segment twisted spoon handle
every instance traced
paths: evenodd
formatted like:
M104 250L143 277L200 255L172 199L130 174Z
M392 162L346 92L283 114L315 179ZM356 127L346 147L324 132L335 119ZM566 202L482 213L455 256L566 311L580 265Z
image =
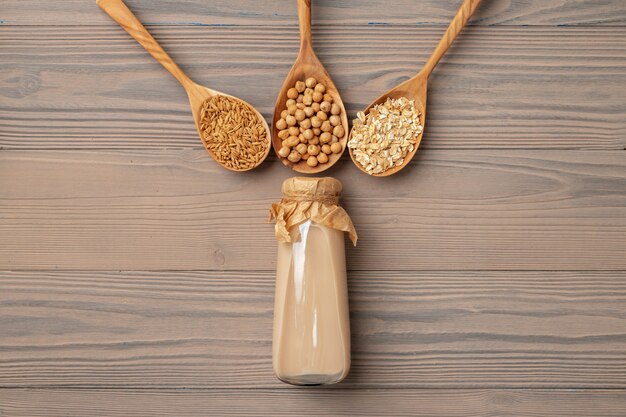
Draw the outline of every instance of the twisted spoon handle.
M300 41L300 49L302 50L306 48L312 49L311 21L311 0L298 0L298 15L299 19Z
M430 58L429 58L422 71L427 77L431 74L435 67L467 23L480 4L482 0L464 0L462 4Z
M140 44L160 63L187 89L191 88L194 84L162 48L125 4L122 0L96 0L97 5L116 22Z

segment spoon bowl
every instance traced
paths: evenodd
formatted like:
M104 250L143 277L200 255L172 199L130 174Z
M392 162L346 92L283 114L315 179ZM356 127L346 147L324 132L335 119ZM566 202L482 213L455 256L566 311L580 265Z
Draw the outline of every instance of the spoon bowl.
M300 33L300 51L283 84L276 101L272 126L272 145L278 157L282 163L297 172L305 174L314 174L322 172L334 165L341 157L346 147L347 141L349 135L347 114L339 93L329 74L317 57L312 47L311 30L311 0L298 0L298 10ZM341 109L340 118L345 134L338 140L342 147L341 153L327 155L329 159L327 163L319 164L315 167L311 167L303 160L293 163L286 158L281 157L278 153L282 146L282 141L278 136L279 130L276 126L276 122L281 119L281 113L286 107L287 91L294 86L297 81L305 81L310 76L326 86L326 93L331 95L334 101Z
M196 128L203 144L208 154L221 166L226 169L237 172L241 172L248 171L257 167L267 158L271 147L268 143L264 152L255 165L247 168L235 168L222 164L208 145L204 137L202 129L200 128L203 105L205 101L218 95L231 98L247 106L254 111L259 121L261 121L266 133L266 140L270 141L270 129L265 119L256 108L243 100L228 94L214 90L198 84L190 80L193 86L185 86L189 99Z
M467 23L480 4L482 0L464 0L458 11L435 50L426 63L423 69L413 77L403 82L379 97L365 108L364 113L367 114L370 110L374 106L385 102L388 98L396 99L404 97L410 100L414 100L416 107L420 114L419 119L423 129L416 139L416 141L413 151L407 153L404 158L404 162L399 166L394 166L389 169L377 174L371 174L365 170L363 166L356 160L352 149L349 149L350 156L355 165L362 171L370 175L380 177L384 177L392 175L398 172L408 165L416 153L422 139L426 124L427 83L430 75L440 60ZM351 138L354 127L349 134Z
M415 105L419 113L420 124L425 128L426 105L427 91L427 76L423 76L422 72L410 79L405 81L387 92L368 105L364 112L366 114L376 105L384 103L388 98L397 99L404 97L415 101ZM350 156L355 165L362 171L370 175L380 177L384 177L392 175L404 168L416 153L423 136L423 129L416 139L416 143L411 152L408 152L404 159L404 163L399 166L394 166L380 173L374 174L368 173L360 163L356 160L352 149L349 149ZM350 136L353 134L351 130Z
M115 21L140 44L160 63L175 77L187 92L195 124L203 144L209 155L221 166L229 170L238 172L247 171L256 167L263 162L269 153L270 147L270 129L262 115L252 106L243 100L198 84L191 80L162 48L125 4L122 0L96 0L97 5ZM266 134L267 145L264 153L253 166L242 168L234 168L221 163L204 139L203 133L200 127L203 105L205 101L217 96L225 96L237 101L253 110L257 117L264 127Z

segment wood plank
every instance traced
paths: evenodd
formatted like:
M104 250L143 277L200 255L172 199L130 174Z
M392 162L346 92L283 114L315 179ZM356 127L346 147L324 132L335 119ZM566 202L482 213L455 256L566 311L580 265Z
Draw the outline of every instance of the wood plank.
M471 27L460 37L431 79L427 130L423 144L426 149L626 149L626 49L622 40L626 37L626 28L562 28ZM41 27L34 31L28 27L3 27L0 34L0 149L97 149L202 148L191 118L187 97L175 80L120 28L112 24L105 27ZM270 121L275 97L297 51L297 29L292 27L157 27L153 32L193 78L202 83L250 100ZM413 74L430 53L442 32L440 27L359 26L315 28L317 51L343 93L350 117L383 92Z
M126 0L127 5L144 21L159 24L204 25L297 25L296 3L282 0L213 0L209 2L200 0L187 0L183 2L175 2L168 0ZM524 2L498 0L485 2L472 20L473 24L498 25L626 25L626 4L621 0L564 0L536 0ZM410 25L431 24L448 25L460 3L460 0L396 0L391 4L382 0L353 0L338 2L316 2L313 11L313 21L315 25L376 24L401 24ZM74 24L89 25L111 24L95 5L95 1L75 0L65 0L61 2L39 2L32 0L3 0L0 17L3 25L70 25Z
M249 173L232 173L219 167L201 150L128 152L52 151L0 151L0 267L4 269L101 269L162 270L183 269L274 270L276 245L272 225L266 224L268 206L280 198L280 183L293 174L273 158L259 169ZM360 234L359 247L348 249L348 267L354 271L376 268L435 270L498 269L549 270L626 269L626 159L623 152L597 151L430 151L422 151L404 172L388 179L372 178L358 171L346 157L328 172L345 183L344 203Z
M367 271L349 273L353 359L351 374L341 387L394 388L626 388L626 271L597 272L479 271L453 272ZM60 272L0 272L2 295L0 306L0 387L67 387L290 388L275 378L271 366L271 335L274 281L273 272Z
M333 416L411 416L420 415L454 417L530 417L560 415L572 417L592 416L597 417L623 417L623 411L626 407L626 396L624 391L604 390L429 390L345 390L333 388L278 390L212 390L208 391L188 390L183 391L165 390L136 391L132 390L80 390L64 389L52 390L32 389L0 391L0 407L11 417L63 416L69 417L149 415L154 417L175 415L180 417L204 415L233 416L249 415L260 416Z

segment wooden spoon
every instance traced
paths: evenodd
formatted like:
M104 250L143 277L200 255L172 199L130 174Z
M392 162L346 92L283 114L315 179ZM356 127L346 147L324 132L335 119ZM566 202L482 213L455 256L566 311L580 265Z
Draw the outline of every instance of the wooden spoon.
M269 152L270 130L263 116L252 106L240 99L200 85L192 81L178 66L156 41L136 17L128 8L122 0L96 0L97 5L124 29L176 78L187 92L195 124L201 139L209 155L223 167L232 171L246 171L254 168L264 161ZM218 95L229 97L244 103L255 111L258 118L266 129L266 137L268 141L268 145L264 154L253 167L242 169L235 169L222 164L208 147L204 139L200 126L201 111L204 102L208 99Z
M427 80L435 67L469 20L480 4L482 0L464 0L453 20L431 56L426 63L420 72L413 77L395 87L379 97L367 107L363 112L367 114L372 107L376 105L384 102L389 98L397 99L403 97L414 100L417 108L421 112L420 119L421 125L425 127L426 106L427 92ZM381 173L370 175L383 177L393 175L408 165L415 154L421 141L423 135L423 131L417 138L413 151L407 154L402 165L393 167ZM350 155L356 166L364 172L368 173L355 158L350 148Z
M344 106L339 93L330 76L317 57L312 47L311 24L311 0L298 0L298 9L300 36L300 49L296 60L287 76L276 101L273 120L272 137L272 143L275 151L280 160L287 166L300 173L313 174L321 172L329 168L338 161L345 150L348 136L348 121ZM315 167L311 167L303 160L294 164L286 158L282 158L278 153L282 146L282 141L278 136L279 131L276 127L276 123L281 117L281 113L286 107L287 91L295 85L296 81L303 81L311 76L326 86L326 93L331 95L334 103L338 104L341 109L341 121L345 132L342 138L338 138L342 146L341 153L328 155L329 161L323 164L319 164Z

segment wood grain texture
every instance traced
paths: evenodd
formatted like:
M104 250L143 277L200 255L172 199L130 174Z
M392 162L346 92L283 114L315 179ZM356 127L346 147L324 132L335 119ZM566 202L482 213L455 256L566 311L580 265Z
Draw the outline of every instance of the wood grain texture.
M626 51L624 43L626 28L544 28L470 27L464 31L429 80L429 122L421 146L427 149L624 149L626 145ZM176 81L120 28L110 21L106 27L40 27L35 32L29 27L2 27L0 31L0 149L101 149L202 148L189 110L187 97ZM195 81L240 97L257 107L271 121L274 99L298 51L298 27L151 27L156 38ZM367 26L314 28L315 49L341 92L350 118L386 90L415 74L433 50L444 30L440 27L410 27Z
M404 270L399 272L375 271L349 273L353 360L350 376L337 388L551 388L626 388L626 271L588 272L494 271L420 272ZM292 390L274 378L271 363L271 335L274 283L274 273L204 272L22 272L0 271L0 335L0 387L97 387L274 388Z
M272 226L266 223L269 205L280 198L280 183L293 174L274 159L251 173L231 173L217 166L203 150L109 152L49 151L0 151L0 266L4 269L103 269L162 270L183 269L274 270L276 245ZM538 269L549 270L626 269L626 159L623 152L595 151L421 151L408 168L388 179L372 178L355 169L345 158L327 172L344 182L344 203L359 233L359 247L347 249L349 269L365 270L382 266L395 270L470 269Z
M366 178L345 157L327 173L345 182L345 204L360 233L360 247L348 249L353 355L353 370L347 382L331 388L295 388L277 382L270 367L275 251L272 226L265 223L268 204L278 198L281 181L292 174L273 158L257 171L243 175L226 172L209 160L195 132L184 91L90 0L55 1L3 0L0 6L0 416L203 415L340 416L623 416L626 403L626 4L623 0L488 0L478 11L429 81L428 127L417 160L403 172L388 180ZM128 4L193 80L247 99L270 120L274 98L299 48L295 0L128 0ZM312 18L316 51L342 93L350 118L384 91L413 75L428 58L461 0L315 1Z
M296 2L281 0L186 0L182 3L170 0L128 0L127 4L143 21L159 24L204 25L297 25ZM626 4L621 0L559 0L495 1L486 1L473 20L472 24L499 25L626 25ZM381 0L345 0L343 1L318 1L314 3L313 20L314 25L379 24L402 24L409 25L432 24L448 25L461 0L396 0L392 2ZM107 23L106 18L96 9L95 0L66 0L55 2L40 2L33 0L3 0L0 15L1 23L5 25L75 25L98 25Z
M345 390L333 388L270 390L212 390L208 391L142 390L79 390L65 389L53 390L32 389L0 391L0 413L13 417L31 417L54 416L64 417L119 416L193 416L204 415L227 416L282 416L347 417L391 415L395 416L470 417L535 417L561 415L571 417L623 417L623 411L626 407L626 396L622 391L598 390L462 390Z

